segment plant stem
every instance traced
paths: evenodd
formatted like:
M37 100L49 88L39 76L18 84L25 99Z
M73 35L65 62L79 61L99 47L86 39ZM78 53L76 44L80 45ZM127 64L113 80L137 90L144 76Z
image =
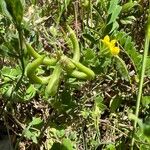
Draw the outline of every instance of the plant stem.
M145 71L146 67L146 63L149 47L149 37L147 33L145 37L144 53L143 57L142 68L140 80L138 94L136 105L136 109L135 114L138 119L139 113L139 111L140 103L142 95L142 91L144 79ZM133 150L134 142L135 142L134 137L132 137L131 144L131 150ZM134 131L136 130L137 123L137 120L134 120L134 129L133 133L134 135Z
M24 61L24 57L23 44L23 36L21 27L20 26L18 30L19 38L20 52L20 59L22 70L22 74L19 80L16 85L16 86L17 91L21 83L22 79L24 75L25 70ZM17 86L18 86L18 87L17 88Z
M90 4L90 27L92 27L93 18L92 13L92 6L93 8L92 0L90 0L89 4L90 2L89 6Z

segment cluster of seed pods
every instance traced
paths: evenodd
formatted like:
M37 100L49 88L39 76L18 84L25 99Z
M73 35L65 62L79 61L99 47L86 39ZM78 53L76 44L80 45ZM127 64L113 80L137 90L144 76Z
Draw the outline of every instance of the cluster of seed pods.
M28 77L30 82L34 84L46 84L46 86L45 93L49 96L54 96L58 91L58 89L60 82L62 74L66 73L68 77L71 77L79 79L89 80L94 79L95 75L95 73L89 68L80 63L80 49L77 36L76 35L74 31L68 25L67 28L69 33L69 37L73 47L73 58L70 58L63 54L59 54L59 57L54 58L52 57L50 58L46 56L42 55L41 55L34 50L32 46L28 43L26 43L26 47L28 54L34 58L34 60L30 63L27 65L26 70L27 77ZM37 75L36 72L37 68L41 65L53 66L54 68L52 74L46 77Z

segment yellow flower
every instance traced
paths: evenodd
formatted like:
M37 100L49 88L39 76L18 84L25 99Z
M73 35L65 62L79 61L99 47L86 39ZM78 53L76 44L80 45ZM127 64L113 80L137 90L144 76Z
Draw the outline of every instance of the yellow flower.
M109 46L110 42L110 38L107 34L102 41L105 45Z
M118 55L120 51L120 48L118 47L111 47L110 50L112 55Z
M120 48L116 46L115 47L117 40L113 39L115 40L110 40L110 38L107 34L102 41L109 49L112 55L118 55L120 51Z
M115 45L117 41L118 40L113 39L115 40L111 40L110 43L112 46L116 46Z

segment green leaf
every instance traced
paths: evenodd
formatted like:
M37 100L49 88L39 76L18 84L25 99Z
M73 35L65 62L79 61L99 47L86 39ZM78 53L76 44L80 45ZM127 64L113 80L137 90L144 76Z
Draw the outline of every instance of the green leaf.
M110 3L110 5L108 11L108 22L105 30L107 30L104 32L108 32L109 29L109 33L111 33L116 29L120 26L119 25L116 20L118 17L121 11L122 7L119 5L118 4L118 0L111 0Z
M150 124L143 124L143 131L144 135L148 137L149 139L150 137Z
M106 146L106 150L116 150L115 145L113 144L109 144Z
M51 148L51 150L63 150L64 147L61 143L55 142Z
M0 0L0 13L1 13L5 16L9 18L11 21L12 19L12 18L10 14L7 9L7 7L5 1L6 0Z
M148 106L150 103L150 96L143 96L142 99L142 104L144 107L148 107Z
M122 101L122 98L120 96L116 96L112 98L110 104L110 111L114 113L120 106Z
M86 60L88 59L89 60L93 59L95 56L94 50L93 50L89 48L87 49L85 49L84 52L84 56Z
M13 86L9 86L5 92L4 95L4 97L9 98L11 95L13 88Z
M121 11L122 7L118 5L118 6L115 7L117 8L113 8L113 13L112 13L109 21L108 24L110 24L114 22L115 22L119 15Z
M95 99L95 104L99 109L102 113L107 107L106 107L103 102L103 98L100 96L99 96L95 97L94 101Z
M64 138L62 142L62 143L64 147L63 146L62 150L73 150L73 146L71 140L69 139Z
M17 25L20 25L23 18L23 6L21 1L19 0L5 0L8 12L9 12L12 17L14 21Z
M31 138L33 142L33 143L37 144L38 143L37 138L36 136L32 136Z
M37 132L33 132L35 131L31 132L27 127L23 132L24 136L25 137L30 140L31 140L35 143L37 144L38 143L37 139L38 135Z
M115 57L116 63L116 68L119 72L120 74L126 81L131 82L128 70L127 71L127 67L123 60L118 56Z
M112 24L112 28L110 32L108 33L112 33L115 29L119 28L119 25L117 21L116 21Z
M33 117L31 123L30 121L29 126L32 126L37 125L41 123L42 123L42 121L40 117L37 118Z
M32 132L31 132L28 130L24 130L24 136L29 139L33 136Z
M64 138L62 141L62 144L57 142L54 143L51 149L52 150L74 150L73 147L71 140L69 139Z
M126 33L123 31L119 31L117 32L116 33L115 38L116 38L124 49L127 54L132 62L136 72L137 73L139 74L141 70L142 62L142 55L137 51L135 47L135 43L132 40L131 36L130 36ZM147 64L147 68L145 68L149 70L148 67L150 68L150 64L149 67ZM150 62L149 60L150 60L149 58L148 60L147 58L147 62ZM147 74L147 71L146 72Z
M63 130L56 130L56 135L60 138L62 138L65 134L65 130L61 129Z
M110 3L109 9L108 10L108 14L109 14L113 13L116 8L118 4L118 0L111 0Z
M6 80L7 81L12 79L13 80L17 78L21 73L21 71L19 67L17 66L16 68L6 67L6 66L2 68L1 73L4 77L3 80L4 78L4 82Z
M27 89L25 95L24 99L26 100L24 101L27 101L34 97L36 93L36 89L32 83Z

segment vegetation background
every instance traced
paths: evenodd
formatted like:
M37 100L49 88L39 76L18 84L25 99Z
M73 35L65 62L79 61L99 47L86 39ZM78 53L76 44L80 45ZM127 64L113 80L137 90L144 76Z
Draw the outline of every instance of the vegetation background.
M149 0L46 0L0 0L0 107L0 138L9 137L9 142L12 147L17 150L104 150L125 150L132 149L149 150L150 148L150 91L150 67L149 44L150 33Z

